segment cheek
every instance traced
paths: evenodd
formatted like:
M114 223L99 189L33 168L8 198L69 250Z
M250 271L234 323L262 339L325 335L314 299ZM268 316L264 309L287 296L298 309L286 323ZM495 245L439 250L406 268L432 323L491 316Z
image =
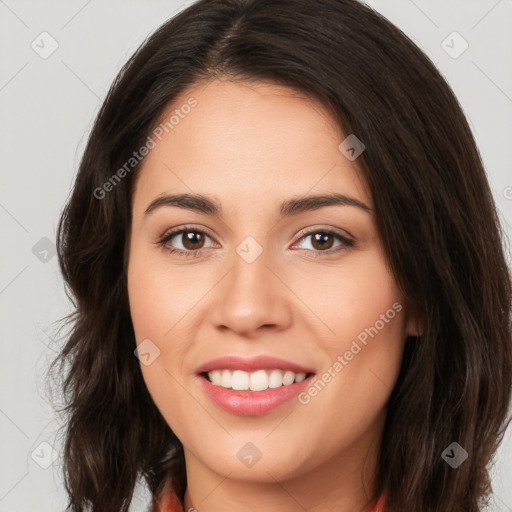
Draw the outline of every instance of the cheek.
M148 388L156 402L160 401L160 397L170 393L174 396L179 396L179 385L174 378L182 377L183 365L190 350L191 340L190 332L198 321L194 315L198 302L207 291L208 287L197 273L193 274L177 267L166 264L165 256L160 251L138 246L131 251L127 274L128 291L130 311L137 345L148 340L152 341L149 345L158 355L150 365L144 365L141 359L141 369Z
M136 247L131 255L128 267L128 290L130 309L136 337L138 343L144 338L159 340L163 342L171 337L175 324L188 313L192 299L191 288L183 285L186 283L180 282L180 272L170 272L168 268L162 265L162 256L148 251L138 251Z
M293 288L299 297L307 297L307 305L319 321L317 332L330 352L343 350L350 341L358 336L364 341L365 333L377 323L377 328L382 337L399 338L404 318L396 311L402 309L402 295L396 285L395 280L386 265L381 251L377 249L364 252L354 253L338 264L326 266L322 265L313 266L295 276L289 275L289 282L293 282Z
M182 360L183 347L173 337L173 327L179 319L180 297L173 291L174 287L170 277L166 275L149 254L135 248L130 254L127 276L128 291L130 310L136 342L141 354L150 353L149 357L145 361L143 355L139 355L141 371L147 387L154 400L158 404L165 400L165 396L171 392L174 384L172 376L176 374L176 369L173 365Z
M311 410L328 403L332 415L336 416L337 425L350 423L367 422L383 408L398 376L406 334L403 301L403 297L396 285L395 279L388 269L380 252L374 251L363 254L359 254L344 265L334 269L330 267L308 277L308 285L303 284L300 293L310 298L308 304L322 322L314 321L318 348L327 355L325 367L318 377L318 400L313 389L310 402L315 402ZM348 419L347 411L352 411Z
M190 397L178 382L182 380L180 374L180 367L187 349L186 340L180 341L180 336L176 335L181 323L174 327L186 313L182 294L175 292L181 286L176 281L176 273L171 274L149 253L135 248L130 254L128 269L128 291L131 315L137 344L152 342L147 346L152 357L156 355L150 364L143 364L142 357L140 366L145 384L157 407L164 416L173 430L180 436L185 436L185 428L181 427L180 415L176 415L175 410L189 411L185 414L186 419L196 412L190 405Z

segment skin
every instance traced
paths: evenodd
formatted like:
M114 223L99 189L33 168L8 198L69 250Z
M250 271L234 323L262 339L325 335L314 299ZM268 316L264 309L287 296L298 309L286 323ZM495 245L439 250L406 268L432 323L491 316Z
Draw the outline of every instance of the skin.
M406 335L418 335L418 329L388 268L373 213L348 205L329 206L279 219L278 210L281 201L313 194L337 192L360 200L373 209L371 197L355 161L348 160L337 147L346 137L320 103L289 88L263 82L235 83L225 79L195 85L174 101L169 112L194 97L199 103L148 153L134 189L128 263L128 288L131 312L137 344L148 338L161 352L149 366L141 364L144 380L158 409L185 447L188 486L184 504L201 512L262 510L283 512L360 511L367 505L374 489L374 473L388 399L399 371ZM195 368L211 359L230 354L249 357L265 353L311 367L320 377L366 328L372 326L397 302L403 307L368 342L307 405L293 399L269 413L258 416L239 416L222 410L203 393ZM163 206L143 215L149 204L162 194L189 192L211 195L223 206L222 218L174 206ZM156 243L172 229L191 224L207 233L192 246L179 234L163 247ZM249 264L235 250L247 236L252 236L264 251ZM355 247L346 247L334 236L321 248L310 235L329 228L355 240ZM249 441L263 454L260 460L250 468L241 463L236 453ZM168 252L170 247L192 251L204 248L199 258L189 258ZM299 234L307 227L310 236Z

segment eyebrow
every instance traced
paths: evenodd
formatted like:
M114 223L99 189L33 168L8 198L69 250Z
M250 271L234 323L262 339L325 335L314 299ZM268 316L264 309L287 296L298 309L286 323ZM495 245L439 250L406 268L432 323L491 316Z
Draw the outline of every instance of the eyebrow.
M371 214L372 209L363 202L357 199L343 194L335 193L330 194L314 195L289 199L281 203L279 210L279 214L280 218L318 209L323 207L334 206L349 206L356 207ZM178 194L166 195L158 197L149 204L143 215L146 216L158 208L172 206L191 210L210 215L222 217L222 206L214 199L201 194L186 193Z

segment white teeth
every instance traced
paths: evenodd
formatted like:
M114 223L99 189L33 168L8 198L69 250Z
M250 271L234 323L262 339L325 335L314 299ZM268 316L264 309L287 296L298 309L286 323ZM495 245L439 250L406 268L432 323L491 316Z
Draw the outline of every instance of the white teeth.
M269 379L269 382L268 387L272 388L276 388L282 386L283 382L283 374L284 373L279 370L273 370L270 375L268 381Z
M221 385L222 387L231 388L231 372L228 370L223 370L222 372L221 381Z
M289 385L293 383L295 379L295 375L294 372L288 371L286 371L283 377L283 385Z
M226 369L222 370L215 370L208 372L209 380L215 385L236 390L242 390L261 391L270 388L276 388L293 384L295 382L302 382L306 377L306 373L295 373L291 371L285 371L276 369L272 370L258 370L254 372L247 372L239 370L232 371Z
M295 375L295 382L300 382L306 378L306 374L304 373L299 373Z
M216 370L209 373L209 376L213 384L220 386L222 381L222 372L218 370Z
M231 380L231 388L235 390L245 390L249 389L249 380L250 382L249 374L246 372L238 370L235 370L232 375Z
M258 391L267 389L268 385L268 377L265 370L259 370L250 374L250 382L249 389L252 391Z

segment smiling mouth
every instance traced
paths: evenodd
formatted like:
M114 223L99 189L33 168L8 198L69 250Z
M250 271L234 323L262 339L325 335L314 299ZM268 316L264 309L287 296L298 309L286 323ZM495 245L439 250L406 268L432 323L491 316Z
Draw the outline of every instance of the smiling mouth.
M213 385L217 387L241 391L252 391L254 392L290 386L303 381L315 374L311 372L307 373L297 373L289 370L271 369L263 369L251 372L241 371L243 370L217 369L199 374Z

